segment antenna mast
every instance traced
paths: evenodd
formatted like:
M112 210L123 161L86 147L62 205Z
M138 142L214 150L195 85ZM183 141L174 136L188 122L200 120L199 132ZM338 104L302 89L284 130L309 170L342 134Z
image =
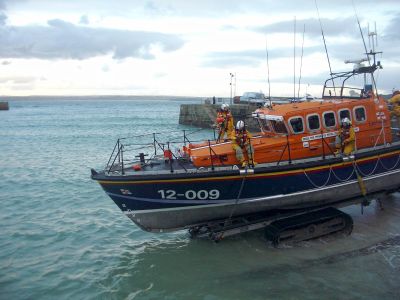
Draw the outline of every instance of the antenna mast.
M336 90L334 81L332 75L333 75L331 66L330 61L326 44L326 42L323 29L321 20L317 3L317 0L315 0L315 4L318 16L319 21L324 44L326 54L329 67L331 79L333 86L335 95L336 97Z
M361 26L356 10L355 5L353 0L352 1L353 7L355 15L358 25L362 39L365 51L365 53L367 57L369 66L372 67L377 67L376 62L375 55L378 53L382 53L380 52L376 52L375 49L375 44L377 44L376 29L376 22L375 25L375 32L370 32L369 29L369 24L368 26L368 30L369 44L372 45L372 49L368 52ZM371 76L371 77L373 88L375 91L375 96L378 96L378 92L375 79L373 72L372 71ZM373 65L371 65L370 55L373 56ZM378 67L382 68L381 67L380 63L378 61ZM374 38L375 35L375 40Z
M268 49L268 45L267 36L266 39L266 47L267 63L267 73L268 89L268 96L270 104L271 108L272 107L272 103L270 91L270 82L269 65L269 58Z
M294 66L293 64L294 70L294 74L293 81L294 85L293 90L294 91L293 96L293 102L295 102L296 96L296 17L294 17Z
M302 74L302 64L303 56L304 44L305 28L305 24L303 24L303 30L302 47L301 55L300 68L300 72L298 86L298 91L297 96L299 99L300 87L301 80ZM307 95L306 96L307 98Z

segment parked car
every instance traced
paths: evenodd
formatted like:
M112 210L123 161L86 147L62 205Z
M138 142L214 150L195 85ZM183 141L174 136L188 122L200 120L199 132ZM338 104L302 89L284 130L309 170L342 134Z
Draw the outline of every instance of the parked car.
M265 95L263 93L255 92L245 92L240 98L240 102L245 102L254 104L258 104L263 105L266 101Z

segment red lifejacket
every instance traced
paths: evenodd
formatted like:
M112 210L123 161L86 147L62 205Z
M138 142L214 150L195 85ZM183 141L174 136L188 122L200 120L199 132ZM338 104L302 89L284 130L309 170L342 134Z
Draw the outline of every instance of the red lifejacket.
M235 130L236 132L236 142L240 147L244 147L248 142L247 130Z
M224 124L223 124L225 120L225 118L222 112L218 112L216 120L217 125L221 128L224 127Z
M220 126L225 130L227 130L228 129L228 125L230 120L232 117L231 113L228 111L223 111L222 114L223 119L224 117L223 126Z

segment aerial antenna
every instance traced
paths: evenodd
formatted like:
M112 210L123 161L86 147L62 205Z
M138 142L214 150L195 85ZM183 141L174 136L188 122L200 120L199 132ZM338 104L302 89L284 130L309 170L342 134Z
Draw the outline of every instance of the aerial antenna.
M269 64L269 57L268 48L268 44L267 35L266 38L266 48L267 64L267 73L268 89L268 96L270 104L271 108L272 107L272 103L270 89L271 91L270 86L270 81Z
M365 51L365 53L367 57L369 66L371 67L371 63L369 55L373 55L374 57L374 66L375 64L375 53L376 55L375 49L368 52L365 41L361 26L357 13L356 8L354 2L354 0L352 0L352 4L353 6L354 12L358 25L362 39ZM373 72L371 74L371 78L373 86L373 87L375 90L375 94L377 97L378 93L378 92L375 79ZM371 45L372 43L372 48L374 48L374 43L373 38L376 34L375 32L370 34L370 31L368 34L372 39L370 42Z
M371 40L369 37L368 42L368 46L371 50ZM368 32L369 34L370 30L369 23L368 24L368 28L367 26Z
M360 33L363 43L366 55L367 55L368 62L371 67L370 59L368 55L368 52L366 44L362 30L361 26L356 10L355 5L353 0L352 1L353 7L355 15L358 25Z
M301 57L300 66L300 70L298 86L298 91L297 96L299 99L300 87L301 80L302 74L302 68L303 54L304 44L305 28L305 24L303 24L303 31L302 44Z
M328 53L326 42L323 29L321 20L317 3L317 0L315 0L315 4L319 21L321 32L323 39L325 50L329 67L331 79L333 86L335 95L336 97L336 90L334 81L332 75L333 75L332 70Z
M377 32L376 25L376 21L374 25L375 29L374 31L370 31L369 24L368 22L368 34L369 46L373 53L374 52L376 51L375 47L378 47ZM371 46L372 43L372 48Z
M293 79L294 87L293 86L294 91L293 96L293 102L297 101L296 100L296 17L294 17L294 53L294 66L293 64L294 70L294 75Z

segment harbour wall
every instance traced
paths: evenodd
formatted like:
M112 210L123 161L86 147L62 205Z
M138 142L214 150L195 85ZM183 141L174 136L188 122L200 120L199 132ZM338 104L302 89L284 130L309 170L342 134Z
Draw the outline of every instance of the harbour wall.
M179 124L195 126L203 128L212 128L215 121L218 109L220 109L220 105L206 104L181 104L180 109ZM240 120L244 120L248 129L251 131L259 131L259 127L254 119L251 115L257 109L257 105L241 104L235 104L230 106L230 109L234 119L234 123Z
M5 101L1 102L0 103L0 110L9 110L9 106L8 102L3 102Z

